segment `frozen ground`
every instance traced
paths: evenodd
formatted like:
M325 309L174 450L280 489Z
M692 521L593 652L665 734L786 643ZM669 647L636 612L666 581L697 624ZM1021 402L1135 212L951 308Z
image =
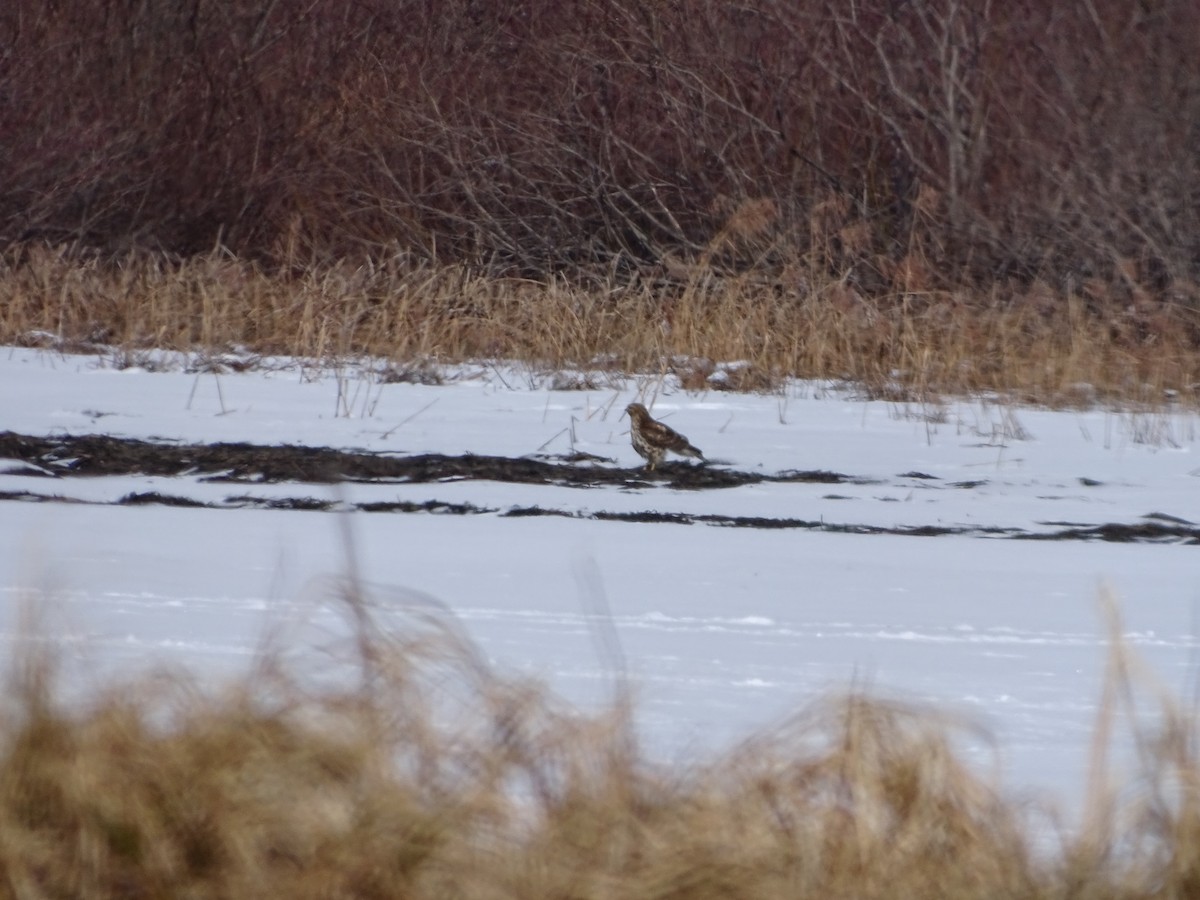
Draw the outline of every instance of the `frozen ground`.
M1200 465L1192 416L1103 411L1055 412L970 400L927 405L871 401L825 386L798 383L779 396L681 392L656 379L590 377L588 390L554 390L552 380L517 368L464 367L443 384L386 383L355 368L323 369L280 362L242 374L115 368L105 359L13 349L0 352L0 431L37 438L94 435L153 440L171 447L217 442L303 445L393 455L490 456L601 471L606 478L516 482L475 477L277 480L238 470L84 476L73 445L47 457L12 450L0 456L0 633L17 640L17 608L31 586L57 602L48 618L80 661L79 673L165 658L220 675L246 665L267 627L289 629L316 643L343 630L321 581L346 570L340 527L348 520L359 565L383 618L428 594L465 628L495 665L538 675L585 708L611 694L614 660L597 649L596 596L602 593L640 697L640 724L651 751L670 760L719 749L829 691L860 685L971 715L995 734L1005 783L1012 791L1046 791L1070 804L1082 788L1107 641L1097 598L1106 585L1121 603L1127 640L1167 687L1190 700L1198 673ZM706 452L713 468L748 476L740 486L684 488L689 470L673 466L661 480L640 475L620 411L638 396ZM466 515L360 511L398 502L460 504ZM781 473L825 474L830 478L770 481ZM341 512L264 508L271 504L357 510ZM156 502L120 502L140 492Z

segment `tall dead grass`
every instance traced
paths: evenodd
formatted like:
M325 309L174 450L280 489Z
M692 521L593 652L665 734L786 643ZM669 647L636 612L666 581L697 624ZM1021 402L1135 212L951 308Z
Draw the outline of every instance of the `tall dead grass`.
M626 706L590 717L570 711L543 688L490 670L449 621L421 614L412 634L383 634L371 623L368 595L349 583L334 592L359 631L352 650L326 660L362 676L315 679L268 653L242 681L217 690L179 674L147 676L65 701L48 641L25 643L11 668L0 718L0 892L11 897L315 897L846 898L939 897L947 898L1190 897L1200 881L1200 772L1195 721L1179 703L1159 696L1136 728L1142 763L1129 804L1118 808L1103 757L1116 716L1139 711L1133 697L1147 684L1126 648L1115 639L1097 732L1090 810L1082 829L1049 848L1031 833L1029 814L959 758L964 723L935 711L856 693L821 699L791 720L708 762L666 768L639 752Z
M368 353L403 364L500 358L548 367L606 367L614 371L674 373L687 389L775 390L786 377L843 379L886 397L923 397L994 390L1025 401L1064 405L1102 401L1157 406L1173 400L1190 406L1200 399L1200 315L1184 306L1094 304L1084 292L1063 294L1042 283L981 293L899 289L885 297L867 297L844 278L832 278L819 267L794 265L776 273L728 273L711 264L588 279L502 277L464 265L432 265L401 257L276 270L217 251L182 258L132 251L119 258L31 242L0 252L0 342L78 350L167 348L213 354L238 346L259 353L333 359ZM713 378L717 363L741 362L741 367ZM713 246L734 238L725 232Z

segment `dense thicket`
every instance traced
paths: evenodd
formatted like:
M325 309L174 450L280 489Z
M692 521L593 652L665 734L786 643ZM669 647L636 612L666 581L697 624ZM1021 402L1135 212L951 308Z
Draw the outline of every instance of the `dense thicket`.
M0 13L0 243L44 238L112 250L148 246L186 255L221 245L250 258L292 264L395 252L529 273L715 261L727 266L817 264L869 291L907 284L950 287L1039 278L1066 287L1093 277L1194 299L1200 261L1200 9L1194 0L1005 0L746 0L575 0L7 0Z

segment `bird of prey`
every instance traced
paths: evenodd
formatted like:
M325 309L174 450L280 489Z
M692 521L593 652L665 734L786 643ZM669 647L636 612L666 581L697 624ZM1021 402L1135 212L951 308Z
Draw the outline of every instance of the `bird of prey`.
M636 452L647 460L646 467L651 472L661 462L668 451L684 456L704 460L702 452L690 443L687 438L661 422L651 418L645 406L639 403L632 403L626 407L625 411L631 418L631 443Z

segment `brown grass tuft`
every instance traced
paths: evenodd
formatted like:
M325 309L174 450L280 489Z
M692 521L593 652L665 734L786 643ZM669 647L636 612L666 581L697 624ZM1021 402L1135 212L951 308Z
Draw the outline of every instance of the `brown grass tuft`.
M822 699L791 720L708 762L666 769L639 754L626 705L590 718L572 712L538 686L492 672L444 614L427 605L412 613L410 634L383 634L371 620L367 595L349 581L332 589L359 634L349 657L328 656L321 678L288 671L279 655L266 655L246 679L218 690L181 675L154 675L68 701L61 698L47 641L29 641L16 659L0 719L0 885L11 896L374 897L534 897L895 898L1189 897L1200 877L1200 771L1194 719L1153 687L1124 646L1114 641L1093 759L1090 811L1081 832L1065 834L1061 848L1033 847L1027 813L960 759L961 738L983 738L972 725L930 709L855 693ZM1118 808L1104 759L1116 717L1133 717L1147 688L1159 725L1137 724L1142 790L1131 805Z

